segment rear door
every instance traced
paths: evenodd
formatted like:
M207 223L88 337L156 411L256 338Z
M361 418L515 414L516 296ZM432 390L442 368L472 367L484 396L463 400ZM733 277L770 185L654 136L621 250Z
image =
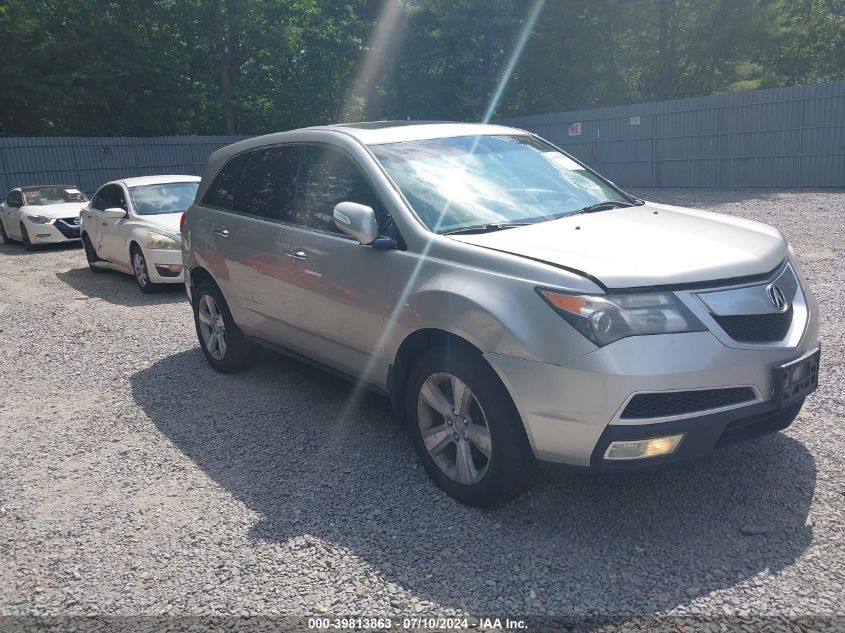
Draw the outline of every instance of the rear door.
M349 374L361 376L369 366L382 366L368 362L380 343L389 303L386 295L387 268L393 252L374 249L361 245L341 232L334 224L333 211L336 204L347 201L363 204L376 209L382 229L388 222L387 214L373 187L357 163L344 150L328 145L305 145L302 149L297 181L297 207L289 228L281 233L279 265L286 283L285 300L277 309L292 331L288 346Z
M295 199L295 181L299 146L283 145L258 149L235 157L221 171L204 198L204 206L212 208L206 248L207 260L239 327L248 334L278 343L285 338L284 324L278 317L278 305L285 298L280 296L279 239L283 228L281 220L292 213Z
M20 189L15 189L9 193L5 202L0 210L0 220L2 220L4 228L9 236L16 239L21 239L19 211L23 203L23 197Z
M115 263L128 264L128 252L123 258L118 251L117 236L120 223L125 222L125 218L116 219L106 217L105 210L109 208L120 208L127 211L126 197L123 188L116 184L107 184L97 192L90 206L85 212L86 228L94 248L100 258Z

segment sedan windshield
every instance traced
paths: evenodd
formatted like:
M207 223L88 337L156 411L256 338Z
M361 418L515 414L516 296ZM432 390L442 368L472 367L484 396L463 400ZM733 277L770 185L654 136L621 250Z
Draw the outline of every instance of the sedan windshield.
M32 190L27 190L23 192L25 203L28 206L44 206L56 204L83 202L88 201L88 197L83 193L77 189L72 187L46 187Z
M199 182L178 182L136 186L129 189L130 194L135 211L139 215L152 215L180 213L186 210L193 203L198 187Z
M635 202L549 144L530 136L491 136L484 135L404 142L371 146L372 151L401 190L422 222L434 232L443 233L478 227L487 227L540 222L561 217L601 203L628 207Z

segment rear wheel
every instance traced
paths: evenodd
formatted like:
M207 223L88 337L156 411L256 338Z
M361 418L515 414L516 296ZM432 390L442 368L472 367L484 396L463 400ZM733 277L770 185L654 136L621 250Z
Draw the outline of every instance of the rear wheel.
M536 471L536 464L525 434L521 419L506 389L495 373L479 355L440 347L429 351L418 360L411 372L406 393L407 422L419 457L431 477L446 493L464 503L477 506L487 506L510 498L522 491Z
M22 242L26 250L31 252L35 250L35 246L31 241L26 228L22 222L20 225Z
M96 262L100 261L100 258L97 256L96 251L91 243L88 235L83 233L82 241L86 257L90 270L94 273L99 273L103 272L103 269L96 266Z
M154 283L150 280L149 270L143 253L138 245L133 245L130 252L133 270L135 278L142 292L150 294L160 291L162 285Z
M222 293L213 283L207 281L200 284L193 293L194 318L198 339L203 352L210 365L216 370L223 373L232 373L240 371L250 366L255 358L254 347L244 336L234 321Z
M1 220L0 222L0 235L4 244L9 245L15 243L13 239L9 237Z

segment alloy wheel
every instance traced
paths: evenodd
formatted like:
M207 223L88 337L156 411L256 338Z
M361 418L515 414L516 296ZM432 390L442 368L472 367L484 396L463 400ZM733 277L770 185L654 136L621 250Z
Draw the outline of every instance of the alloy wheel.
M197 315L203 343L211 356L217 360L223 360L227 349L225 324L221 310L212 296L204 293L200 299Z
M22 223L21 226L21 237L23 245L29 250L31 250L33 245L32 244L26 228Z
M138 250L135 250L133 257L133 267L137 281L142 288L146 287L150 283L146 263L142 253Z
M93 247L88 237L86 235L83 239L83 245L88 263L92 265L96 262L96 257L94 253Z
M460 484L471 485L481 480L489 468L491 457L491 438L486 416L479 402L469 387L459 378L449 373L437 373L428 377L421 387L418 399L418 419L423 442L429 454L437 466L449 477Z

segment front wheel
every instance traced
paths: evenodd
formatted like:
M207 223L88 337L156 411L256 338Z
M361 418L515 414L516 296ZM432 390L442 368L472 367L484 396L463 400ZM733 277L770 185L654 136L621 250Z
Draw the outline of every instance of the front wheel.
M222 373L234 373L249 367L255 358L254 347L244 336L235 323L227 304L221 292L213 283L207 281L200 284L193 293L193 303L195 323L199 343L206 358L212 368Z
M467 351L440 348L426 352L414 366L409 377L406 405L407 419L417 452L428 473L438 486L451 496L468 505L487 506L515 496L528 484L537 468L519 414L508 392L495 373L481 357Z
M97 255L88 235L83 233L82 240L87 262L91 271L94 273L102 273L103 269L97 266L96 263L101 260Z
M0 235L4 244L9 245L14 243L13 239L9 237L1 220L0 222Z
M135 278L141 291L148 294L158 292L161 288L160 284L153 283L150 279L149 270L143 252L136 244L131 251L131 257L133 270Z
M24 224L22 223L20 224L22 243L26 250L31 252L35 250L35 245L31 241L30 237Z

